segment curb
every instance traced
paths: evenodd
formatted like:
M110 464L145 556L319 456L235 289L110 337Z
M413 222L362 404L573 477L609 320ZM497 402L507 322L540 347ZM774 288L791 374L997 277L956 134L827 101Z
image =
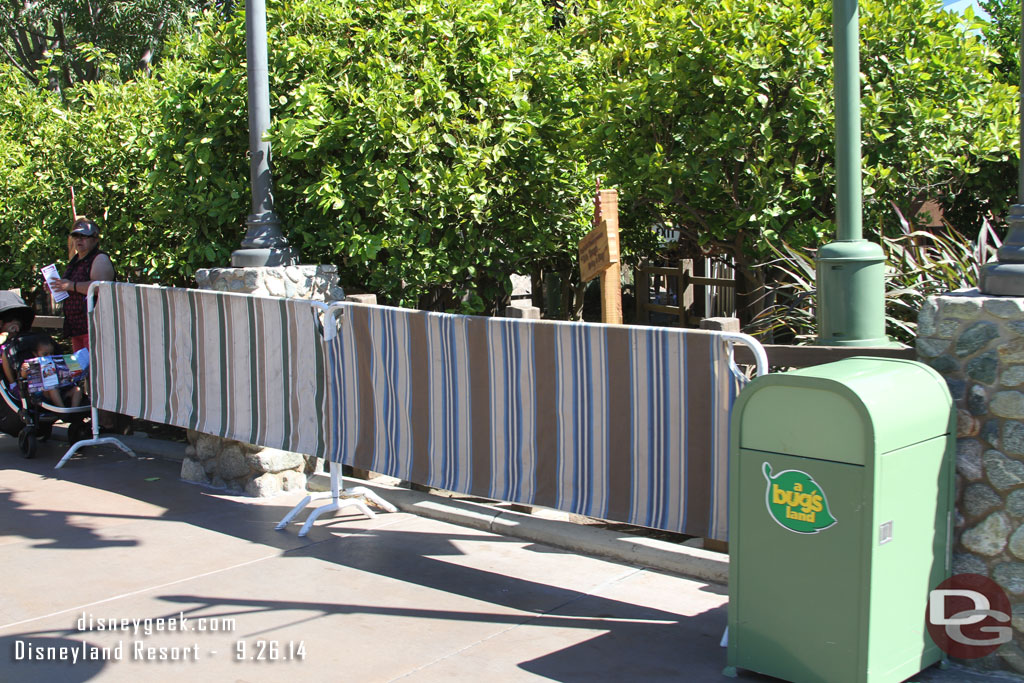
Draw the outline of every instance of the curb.
M179 442L169 441L151 437L132 434L116 437L123 443L137 454L151 456L163 459L181 462L184 458L187 444Z
M548 545L566 550L682 575L724 585L728 583L728 555L697 548L692 548L651 538L639 537L573 523L546 519L461 500L345 477L345 486L364 486L389 501L401 511L462 526ZM310 476L307 486L311 490L329 490L329 476L322 474Z
M349 477L344 477L346 487L364 486L386 499L403 512L501 535L543 544L573 552L590 555L685 576L723 585L728 583L729 560L725 554L640 536L636 536L570 522L548 519L471 502ZM137 454L178 461L183 460L186 444L138 435L128 435L116 437ZM307 486L309 491L328 491L330 478L327 474L319 473L309 476Z

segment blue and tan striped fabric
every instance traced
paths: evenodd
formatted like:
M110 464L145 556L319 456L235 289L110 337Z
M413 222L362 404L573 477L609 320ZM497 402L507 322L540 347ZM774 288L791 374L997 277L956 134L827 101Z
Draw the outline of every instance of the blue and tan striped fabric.
M97 303L90 315L91 395L98 408L251 443L328 458L333 454L324 420L329 413L326 348L320 331L319 308L307 301L239 295L218 292L133 285L124 283L103 283L97 286Z
M439 488L494 499L546 506L584 515L712 538L726 538L728 430L729 412L739 388L729 368L726 344L718 334L702 331L468 317L391 308L347 305L343 330L328 353L335 414L329 419L339 462Z
M726 538L728 421L739 386L729 370L726 343L715 332L458 316L384 307L345 305L340 335L325 343L316 305L303 301L113 283L98 285L97 305L90 315L92 397L97 407L251 443L318 456L438 488L495 499L546 506L584 515L713 538Z

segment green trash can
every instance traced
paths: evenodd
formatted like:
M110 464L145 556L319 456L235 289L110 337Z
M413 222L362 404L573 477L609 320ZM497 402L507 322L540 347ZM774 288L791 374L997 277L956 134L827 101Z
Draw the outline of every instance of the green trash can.
M938 373L923 364L902 360L859 357L791 372L766 375L753 380L738 397L731 422L729 618L727 676L743 668L795 682L902 681L944 657L928 635L925 622L928 593L949 575L954 484L956 417L947 385Z

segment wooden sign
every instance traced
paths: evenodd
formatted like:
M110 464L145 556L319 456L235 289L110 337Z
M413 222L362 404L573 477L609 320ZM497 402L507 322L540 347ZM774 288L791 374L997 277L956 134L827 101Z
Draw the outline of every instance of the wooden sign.
M602 322L612 324L622 324L621 283L618 216L618 194L616 190L599 190L595 196L595 208L594 223L596 227L581 240L579 247L579 257L581 281L585 283L600 275L601 283Z
M587 234L579 244L579 261L582 281L587 282L599 276L612 265L619 262L618 229L613 230L609 220L603 220L599 225Z

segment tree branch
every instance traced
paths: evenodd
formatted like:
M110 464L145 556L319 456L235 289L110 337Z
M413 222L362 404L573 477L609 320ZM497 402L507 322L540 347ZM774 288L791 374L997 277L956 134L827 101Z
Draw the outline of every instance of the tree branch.
M14 66L34 85L38 85L38 78L34 75L33 71L26 68L16 56L11 54L3 43L0 41L0 49L6 57L8 61Z

